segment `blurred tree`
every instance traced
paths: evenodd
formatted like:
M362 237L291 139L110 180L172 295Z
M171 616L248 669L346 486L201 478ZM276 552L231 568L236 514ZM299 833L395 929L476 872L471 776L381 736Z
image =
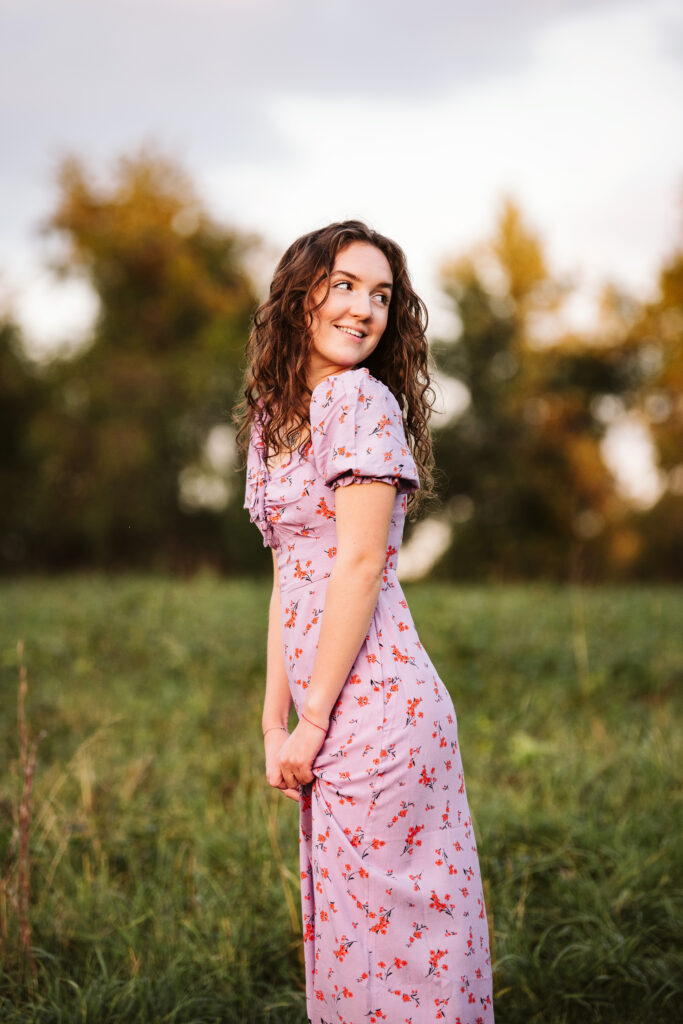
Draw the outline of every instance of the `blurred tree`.
M33 512L23 540L29 562L54 565L88 564L192 568L204 562L225 569L248 568L250 556L262 557L242 509L242 480L228 471L231 452L230 410L241 382L244 345L257 301L244 261L255 239L224 228L209 217L184 173L173 162L146 150L118 161L109 185L95 186L79 161L70 157L60 166L58 202L44 229L59 240L62 254L53 263L57 274L85 276L99 297L99 313L88 349L75 358L54 363L49 369L50 398L33 417L31 434L40 475L32 499Z
M437 342L432 348L438 368L466 385L471 399L461 417L435 430L437 464L444 473L444 502L453 527L453 541L437 566L437 572L452 577L598 579L610 570L605 527L620 514L622 505L599 448L606 427L595 412L595 399L604 394L618 395L629 386L629 368L612 345L590 343L572 334L551 338L548 331L569 291L569 285L551 278L539 241L523 222L519 209L509 200L504 203L494 239L443 268L443 285L459 316L462 332L457 340Z
M32 438L32 424L47 398L47 389L24 355L20 329L7 311L0 318L0 493L4 496L0 506L0 564L15 569L23 567L26 556L26 535L31 529L30 517L33 511L32 495L35 484L35 468Z
M231 465L233 448L229 414L241 384L244 345L257 300L244 262L255 239L227 229L210 218L183 171L171 161L145 150L119 161L107 186L95 186L77 159L60 165L58 202L45 228L62 246L53 266L58 274L86 276L99 298L99 313L88 347L74 357L36 368L24 356L19 329L9 316L0 319L0 485L11 498L0 507L0 566L12 570L93 565L191 569L207 564L227 572L269 567L259 536L242 510L243 478ZM445 510L453 527L453 539L436 572L452 578L530 578L575 579L682 578L683 492L683 253L677 252L661 270L658 295L642 308L611 285L604 290L599 324L590 338L557 331L558 315L571 286L551 276L541 245L512 202L506 202L493 238L444 268L443 285L461 321L460 337L432 344L439 370L465 384L471 399L462 416L435 426L437 463L444 475ZM666 486L654 508L636 511L622 498L602 458L601 444L611 423L624 413L638 413L650 427Z
M641 579L660 579L681 580L683 576L683 248L678 248L664 264L659 275L657 297L643 306L638 318L626 335L624 345L640 367L641 382L630 403L644 419L653 438L663 482L662 494L652 508L632 515L629 528L639 538L633 557L632 574Z

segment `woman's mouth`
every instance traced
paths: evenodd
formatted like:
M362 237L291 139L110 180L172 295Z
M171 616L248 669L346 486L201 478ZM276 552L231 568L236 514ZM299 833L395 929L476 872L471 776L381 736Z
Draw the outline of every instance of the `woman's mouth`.
M339 325L334 325L337 329L351 336L360 340L364 338L365 334L361 331L356 329L343 326Z

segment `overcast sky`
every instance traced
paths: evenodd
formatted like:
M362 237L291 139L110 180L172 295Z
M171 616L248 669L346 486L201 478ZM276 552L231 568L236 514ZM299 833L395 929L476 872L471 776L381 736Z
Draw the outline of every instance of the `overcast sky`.
M360 216L404 245L416 281L439 325L438 270L441 261L491 233L502 196L512 195L545 240L553 269L576 276L580 286L573 316L587 319L598 284L610 277L643 297L653 288L658 264L681 236L683 216L683 5L671 0L309 0L0 0L0 72L1 160L0 271L3 291L13 293L26 328L45 344L86 323L92 307L81 288L57 289L40 269L45 250L35 228L55 203L55 163L66 151L80 154L101 172L118 156L150 140L186 165L212 212L229 223L259 232L271 247L266 273L285 246L302 232L339 218Z

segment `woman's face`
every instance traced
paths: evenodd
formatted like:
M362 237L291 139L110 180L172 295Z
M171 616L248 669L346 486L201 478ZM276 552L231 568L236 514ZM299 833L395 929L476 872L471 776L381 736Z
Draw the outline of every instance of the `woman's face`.
M308 382L311 389L326 376L350 369L368 357L376 347L386 327L393 282L391 268L385 255L373 245L363 242L353 242L337 254L330 280L330 291L321 308L315 313L311 328L312 342L308 370ZM324 281L312 295L315 303L326 293Z

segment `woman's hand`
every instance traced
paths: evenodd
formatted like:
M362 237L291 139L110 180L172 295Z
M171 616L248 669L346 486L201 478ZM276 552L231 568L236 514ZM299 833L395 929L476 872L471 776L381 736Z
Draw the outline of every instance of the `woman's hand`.
M312 763L327 737L325 731L301 718L296 727L279 749L278 763L281 774L288 791L294 790L299 786L313 781Z
M284 780L279 761L279 754L281 749L289 739L289 733L284 729L278 729L272 728L265 734L264 739L266 762L266 777L269 785L282 791L284 795L298 802L300 794L298 788L289 788Z

